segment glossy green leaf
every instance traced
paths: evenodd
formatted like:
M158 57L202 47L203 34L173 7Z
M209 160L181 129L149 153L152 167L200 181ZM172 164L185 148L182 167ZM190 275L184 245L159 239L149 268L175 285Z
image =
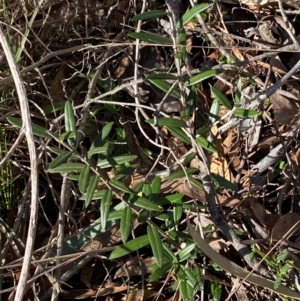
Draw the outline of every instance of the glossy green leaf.
M204 126L198 129L197 130L197 134L201 136L202 135L204 135L208 133L209 131L210 133L211 127L212 126ZM217 99L216 102L218 103Z
M65 132L61 134L58 138L58 140L62 141L66 139L71 139L76 138L77 133L75 132L77 131L71 131L69 132Z
M186 274L186 278L188 283L193 289L198 291L199 289L200 291L200 282L198 282L197 278L196 278L191 270L192 269L187 268L185 271Z
M136 193L125 184L122 182L115 179L111 179L109 182L112 186L124 192L126 192L131 194L135 194Z
M99 191L94 191L93 196L92 194L92 199L90 200L99 200L103 198L104 192L103 190ZM88 196L87 197L87 193L83 194L79 199L80 200L86 200ZM92 176L90 180L90 182L94 180L95 176Z
M73 107L71 102L70 101L66 101L65 106L65 128L66 132L76 132L76 122ZM68 142L70 145L70 146L74 147L76 143L76 138L70 138L69 137Z
M144 209L140 211L138 215L138 223L141 225L146 223L150 215L150 211Z
M145 74L145 77L150 80L160 79L165 80L175 80L173 81L177 80L177 77L175 75L168 73L159 73L155 74Z
M171 39L166 38L156 34L145 32L133 32L128 34L129 37L150 43L154 44L158 44L158 45L162 44L167 45L171 45L173 44Z
M157 87L161 90L166 93L169 91L172 86L172 84L162 79L153 79L149 78L148 80ZM179 91L175 89L174 89L170 92L170 96L171 96L177 99L180 99L181 96Z
M110 210L111 203L112 199L112 191L110 190L105 190L104 193L103 197L101 201L100 211L101 217L101 223L102 231L104 231L106 230L106 226Z
M151 187L152 185L152 193L149 198L151 202L152 201L156 201L158 198L161 192L161 178L159 177L155 177L152 182Z
M218 119L218 115L220 108L220 104L218 100L216 99L214 99L211 105L209 113L209 120L211 124L215 123ZM210 128L209 129L210 131Z
M193 243L189 245L184 248L185 249L180 250L180 251L177 255L179 259L179 263L180 262L184 261L191 257L191 253L194 249L196 245L197 244Z
M168 127L168 128L170 131L171 132L183 142L189 145L190 144L191 144L190 138L185 134L181 128L175 127Z
M126 206L124 210L123 211L120 224L121 235L122 241L125 243L127 241L132 229L132 212L131 208Z
M92 176L88 185L87 190L85 201L85 207L88 207L90 203L94 196L95 191L99 181L99 176L94 176L93 178Z
M152 282L157 280L161 277L165 275L170 269L171 271L172 266L172 262L166 262L160 267L156 264L154 264L151 268L153 271L150 276L150 281Z
M203 148L211 152L216 152L217 154L218 150L212 145L213 144L206 139L207 138L201 137L197 137L196 140L199 145Z
M215 76L223 72L223 70L219 69L212 69L210 70L201 72L201 73L196 75L192 77L187 81L185 82L185 86L191 86L199 83L207 79Z
M204 187L202 183L201 181L200 183L200 181L196 179L191 176L188 177L190 182L197 187L201 189L205 188Z
M86 165L81 172L79 178L79 190L82 194L85 193L89 182L90 176L90 167L87 165Z
M119 155L121 156L116 156L101 160L98 160L97 166L98 166L101 168L106 168L123 164L134 160L138 157L135 155Z
M52 169L49 169L48 172L53 173L66 173L77 172L81 172L86 165L81 163L64 163Z
M213 300L216 301L220 301L221 299L222 293L222 289L223 291L222 285L214 282L210 282L210 287L211 293L213 297Z
M106 155L108 151L108 145L101 147L97 147L93 148L88 151L88 158L90 158L93 156L91 155L98 154L102 154Z
M160 209L158 205L152 202L146 198L143 197L139 197L134 203L135 206L145 209L155 211L160 211Z
M183 212L183 204L182 199L179 199L175 202L173 202L173 219L175 224L178 224L180 222Z
M110 260L122 257L142 248L148 245L149 245L149 240L148 235L144 235L139 237L138 237L130 241L129 241L113 250L109 257Z
M164 10L151 10L153 11L148 11L137 15L132 18L132 21L137 21L142 20L142 21L146 20L153 19L165 16L167 15L167 12Z
M163 250L162 243L160 235L158 231L154 226L148 224L147 231L149 239L153 254L156 260L158 266L161 267L163 263Z
M34 123L32 123L32 130L34 135L39 137L52 139L52 137L47 133L47 129L44 128ZM22 124L22 120L20 118L12 117L8 117L6 118L9 123L18 128L22 128L23 122Z
M148 183L144 183L143 186L142 190L143 196L145 196L147 199L152 193L152 188L150 184Z
M64 152L59 155L53 160L52 161L49 165L49 169L52 169L62 164L67 162L67 160L71 157L72 153L72 152L68 151L70 152Z
M187 126L185 121L179 119L169 118L158 118L157 121L157 126L175 127L185 127ZM154 119L148 119L147 122L151 124L154 124Z
M211 173L212 179L218 183L221 187L224 187L230 189L234 191L238 191L238 186L233 183L229 181L225 178L217 174L213 173Z
M51 152L59 156L60 155L65 154L70 152L71 151L66 151L62 149L55 147L51 147L50 145L49 149ZM78 160L78 156L74 154L72 154L70 158L70 159L74 160Z
M177 258L173 252L170 248L166 243L162 242L162 244L164 251L164 259L165 259L174 263L178 263Z
M164 179L167 180L171 180L184 177L187 175L185 174L191 175L189 174L193 174L200 171L199 170L198 168L190 167L189 167L184 170L180 170L173 172L168 176Z
M230 109L232 109L232 106L229 100L224 93L223 93L216 88L215 87L211 87L211 90L215 96L218 101L227 108Z
M254 110L239 108L236 108L233 112L235 116L240 117L249 118L257 116L260 114L258 111Z
M183 301L189 301L190 299L188 288L187 289L188 284L186 279L182 280L180 280L180 283L179 288L181 296Z
M206 10L212 5L209 3L203 3L198 5L197 5L187 11L179 20L176 25L176 27L177 29L182 27L190 21L198 14Z
M106 139L110 133L112 129L114 122L109 122L104 126L100 132L96 137L91 146L88 152L89 157L91 157L91 156L95 150L99 148L101 154L101 147L105 147L104 144L106 143ZM107 150L107 147L106 148Z

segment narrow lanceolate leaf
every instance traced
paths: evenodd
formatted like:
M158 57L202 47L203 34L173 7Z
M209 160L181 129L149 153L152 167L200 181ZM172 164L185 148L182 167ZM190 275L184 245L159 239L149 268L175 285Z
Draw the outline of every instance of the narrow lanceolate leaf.
M72 153L73 152L64 152L62 153L55 158L49 165L49 169L52 169L62 164L67 162L67 160L71 157Z
M191 86L199 83L209 78L214 77L214 76L219 74L223 72L221 69L214 69L206 71L205 71L190 78L189 80L185 82L185 86Z
M65 106L65 128L66 132L76 132L76 124L74 112L73 107L70 101L66 101ZM76 138L70 138L69 140L68 138L68 142L71 146L75 146L76 142Z
M92 197L92 200L99 200L103 198L104 193L103 189L102 191L94 191L94 193ZM86 200L87 198L87 193L83 194L79 199L80 200ZM90 180L91 181L93 181L95 176L92 176Z
M158 118L157 120L157 124L154 125L158 126L175 127L185 127L187 126L185 121L179 119L169 118ZM151 124L154 124L155 122L155 120L153 119L148 119L147 122Z
M99 181L99 176L94 176L96 177L91 177L90 181L88 185L87 190L85 202L85 206L88 207L92 199L98 183Z
M152 193L157 194L161 192L161 178L159 177L155 177L152 182Z
M167 180L171 180L184 177L187 175L185 174L193 174L200 171L199 170L198 168L190 167L189 167L184 170L180 170L173 172L168 176L164 179Z
M226 108L231 109L232 107L232 106L229 100L224 93L223 93L216 88L215 87L211 87L211 90L220 103L226 107Z
M120 224L121 236L123 242L125 243L127 240L131 232L132 228L132 211L130 207L125 207L125 208L123 211Z
M82 194L86 192L86 189L88 185L90 177L90 167L87 165L86 165L81 172L79 178L79 190Z
M148 245L149 245L149 240L148 235L144 235L129 241L122 245L117 247L115 250L113 250L109 257L110 260L122 257L123 256L127 255L139 249Z
M86 165L81 163L65 163L53 168L48 170L48 172L53 173L66 173L77 172L81 172Z
M106 229L106 225L108 218L109 215L112 198L112 191L110 190L105 190L105 192L102 199L101 204L100 212L101 216L101 226L103 231L107 230Z
M143 196L148 197L152 194L152 188L150 184L148 183L144 183L142 190L142 192Z
M158 45L162 44L167 45L171 45L173 44L171 39L166 38L156 34L145 32L131 32L133 33L129 33L128 36L143 41L150 43L158 44Z
M167 82L166 80L160 79L151 79L149 76L148 80L153 84L164 92L166 93L170 90L172 86L171 83ZM170 92L170 96L175 97L173 98L179 99L180 97L181 96L179 91L175 89L174 89Z
M167 73L159 73L155 74L145 74L145 77L150 80L156 79L173 80L174 80L174 81L178 79L179 78L175 76L175 75Z
M179 259L179 263L180 262L187 260L190 256L191 258L191 253L195 247L196 245L197 244L193 243L189 245L184 248L185 249L180 250L180 251L177 255Z
M106 168L119 165L126 163L127 163L136 159L138 157L135 155L120 155L122 156L117 156L98 161L97 166L99 166L101 168Z
M219 103L218 99L214 99L211 106L209 114L209 120L211 124L215 123L219 117L218 116L219 111L220 107L220 101ZM210 127L208 127L208 132L210 129ZM201 136L201 133L200 134Z
M218 151L206 138L202 137L197 137L196 140L199 145L203 148L209 151L214 152L218 152Z
M51 139L52 137L47 133L47 129L44 128L36 124L32 123L32 126L33 134L36 136L44 138L47 138ZM21 119L20 118L12 117L7 117L7 121L14 126L18 128L22 128L23 123Z
M255 110L246 109L240 108L238 108L233 111L234 115L240 117L249 118L254 117L259 115L259 112Z
M148 225L147 230L148 235L149 239L153 254L156 260L158 266L161 267L163 263L163 251L162 242L158 231L154 226Z
M182 199L179 199L175 202L173 202L173 218L176 225L181 219L183 211L183 204Z
M138 201L135 201L134 205L136 205L138 207L149 210L156 211L160 211L160 210L159 206L147 199L143 197L140 197L136 200Z
M153 271L151 275L150 276L150 281L152 282L158 280L158 278L165 275L172 267L172 262L166 262L160 267L156 264L154 264L151 268Z
M132 21L147 20L153 19L165 16L167 15L167 12L164 10L153 10L151 11L145 12L137 15L132 18Z
M211 6L211 4L209 3L204 3L197 5L192 8L185 13L179 20L176 25L177 29L182 27L194 18L197 14L202 12L206 10L207 8Z
M168 129L183 142L187 144L191 144L190 138L185 134L181 128L175 127L169 127Z
M119 181L115 179L111 179L109 182L112 186L124 192L130 193L131 194L135 194L135 192L122 182Z

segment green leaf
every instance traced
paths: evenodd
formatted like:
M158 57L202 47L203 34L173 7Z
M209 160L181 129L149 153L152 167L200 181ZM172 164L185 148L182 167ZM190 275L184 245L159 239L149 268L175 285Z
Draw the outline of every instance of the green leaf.
M145 12L137 15L132 18L132 21L146 20L153 19L165 16L167 15L167 12L164 10L153 10L151 11Z
M149 245L149 240L148 235L144 235L129 241L122 245L117 247L115 250L113 250L109 257L110 260L122 257L131 253L148 245Z
M205 71L192 77L187 81L185 82L185 86L191 86L199 83L207 79L215 76L223 72L223 70L221 69L213 69L211 70Z
M177 137L183 142L189 145L190 144L191 144L190 138L185 134L181 128L175 127L169 127L168 129Z
M239 79L236 86L235 99L235 103L238 107L239 106L241 101L242 87L242 81L240 77Z
M138 157L135 155L121 155L119 156L111 157L106 159L100 160L98 160L97 166L99 166L101 168L106 168L123 164L134 160Z
M180 283L179 287L181 295L183 301L189 301L190 299L189 292L187 287L188 285L186 279L182 280L180 280Z
M99 176L94 176L96 177L91 177L89 184L87 188L87 191L85 201L85 207L87 208L91 201L94 196L95 190L98 184L99 180ZM103 198L103 195L102 196Z
M170 269L171 271L172 266L172 262L166 262L160 267L156 264L154 264L151 268L153 271L151 275L150 276L150 280L151 282L155 281L159 279L159 277L164 276Z
M209 3L203 3L198 5L197 5L192 8L185 13L179 20L176 25L177 30L178 29L182 27L195 17L198 13L200 13L204 11L209 7L212 5Z
M174 223L177 224L178 224L178 223L181 219L183 211L183 206L182 199L178 199L178 200L175 201L177 202L173 202L173 215Z
M286 260L289 256L290 255L289 251L284 251L280 253L279 253L276 258L277 261L284 260Z
M158 231L154 226L148 224L147 231L149 239L153 254L156 260L158 266L161 267L163 263L163 250L162 243L159 232Z
M33 133L34 135L39 137L52 139L52 137L47 133L47 129L44 128L34 123L32 123L32 127ZM22 126L23 124L21 119L20 118L12 117L8 117L6 118L9 123L18 128L22 128Z
M109 182L112 186L124 192L130 193L131 194L135 194L135 192L122 182L119 181L115 179L111 179Z
M86 189L88 185L90 177L90 167L87 165L86 165L81 172L79 178L79 190L82 194L86 192Z
M219 110L220 108L220 104L218 100L216 99L214 99L211 105L210 111L209 114L209 120L211 124L215 123L217 121L218 117ZM209 128L210 131L210 127L206 127Z
M92 194L92 199L90 200L97 200L102 199L104 194L104 190L100 190L102 191L94 191L93 196ZM79 199L80 200L86 200L87 198L87 193L83 194ZM91 176L90 182L94 180L95 176ZM89 187L87 190L88 192ZM99 182L99 179L98 180Z
M65 106L65 128L66 132L75 132L76 134L76 124L74 112L72 104L70 101L66 101ZM69 142L70 146L74 147L76 143L76 138L77 137L68 139L68 144Z
M157 126L175 127L185 127L187 126L185 121L179 119L169 118L158 118L157 121ZM147 122L151 124L154 124L154 119L148 119Z
M211 282L210 284L210 288L213 298L214 301L220 301L221 299L222 293L222 289L223 291L222 285L214 282Z
M47 115L51 113L55 112L59 110L63 110L64 109L65 101L53 101L55 102L51 102L51 104L47 105L41 109L44 111L45 115Z
M133 32L128 34L129 37L150 43L158 44L158 45L162 44L167 45L171 45L173 44L172 40L161 36L156 34L145 32Z
M62 153L55 158L49 165L49 169L52 169L66 162L67 162L67 160L71 157L72 153L73 152L64 152Z
M100 213L101 215L101 223L102 231L104 231L106 230L106 226L110 210L111 203L112 199L112 191L110 190L105 190L101 203Z
M239 108L236 108L233 112L235 116L240 117L249 118L257 116L260 114L258 111L254 110Z
M173 172L168 176L164 179L167 180L171 180L179 178L181 178L185 177L186 174L191 175L189 174L193 174L199 171L199 169L197 168L191 167L189 167L185 169L185 172L184 170L180 170Z
M180 250L180 251L177 255L179 259L179 263L180 262L184 261L191 257L191 253L194 249L196 245L197 244L193 243L189 245L184 248L185 249Z
M229 181L225 178L217 174L213 173L211 173L212 179L216 182L222 187L225 187L234 191L238 191L238 189L237 185L234 184Z
M164 92L167 93L169 91L172 86L172 84L162 79L153 79L149 78L148 80L153 84ZM171 96L177 99L180 99L181 96L179 91L175 89L174 89L170 92L170 96Z
M206 138L202 137L197 137L196 140L199 145L203 148L209 151L218 153L218 151Z
M276 276L276 278L274 282L274 289L277 290L280 285L282 280L282 276L280 275L278 276Z
M93 154L98 153L106 153L108 148L108 146L105 146L106 140L112 129L114 122L109 122L104 126L100 132L96 137L91 146L88 152L88 157L90 158Z
M185 271L188 284L195 290L200 290L200 286L198 281L196 277L194 275L190 268L187 268Z
M226 107L226 108L231 109L232 109L232 106L229 100L224 93L223 93L214 87L211 86L211 90L220 103Z
M132 212L131 208L126 206L124 210L123 211L120 224L121 236L123 242L125 243L127 240L131 232L132 228Z
M64 163L52 169L49 169L48 172L53 173L66 173L77 172L81 172L86 165L81 163Z
M151 202L152 201L156 201L157 200L159 195L161 192L161 178L159 177L155 177L152 182L151 187L152 185L152 193L150 197Z
M145 74L145 77L149 80L161 79L168 80L174 80L174 81L178 79L175 75L167 73L158 73L156 74Z
M69 139L76 138L76 134L77 135L76 131L72 131L68 132L65 132L61 134L58 138L58 140L62 141L66 139Z
M160 209L158 205L152 202L146 198L143 197L139 197L134 203L135 206L145 209L155 211L160 211Z

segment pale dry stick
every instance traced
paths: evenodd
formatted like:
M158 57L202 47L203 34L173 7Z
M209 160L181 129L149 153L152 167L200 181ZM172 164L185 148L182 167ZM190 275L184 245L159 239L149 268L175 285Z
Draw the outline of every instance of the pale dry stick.
M15 82L15 84L20 103L22 119L29 150L31 173L31 198L30 217L28 229L28 233L23 265L18 284L15 297L15 301L19 301L23 299L23 297L26 292L26 280L30 273L29 268L35 240L38 215L38 193L39 189L38 184L38 177L37 158L32 129L29 106L25 87L10 47L1 25L0 26L0 42L3 48L10 69Z

